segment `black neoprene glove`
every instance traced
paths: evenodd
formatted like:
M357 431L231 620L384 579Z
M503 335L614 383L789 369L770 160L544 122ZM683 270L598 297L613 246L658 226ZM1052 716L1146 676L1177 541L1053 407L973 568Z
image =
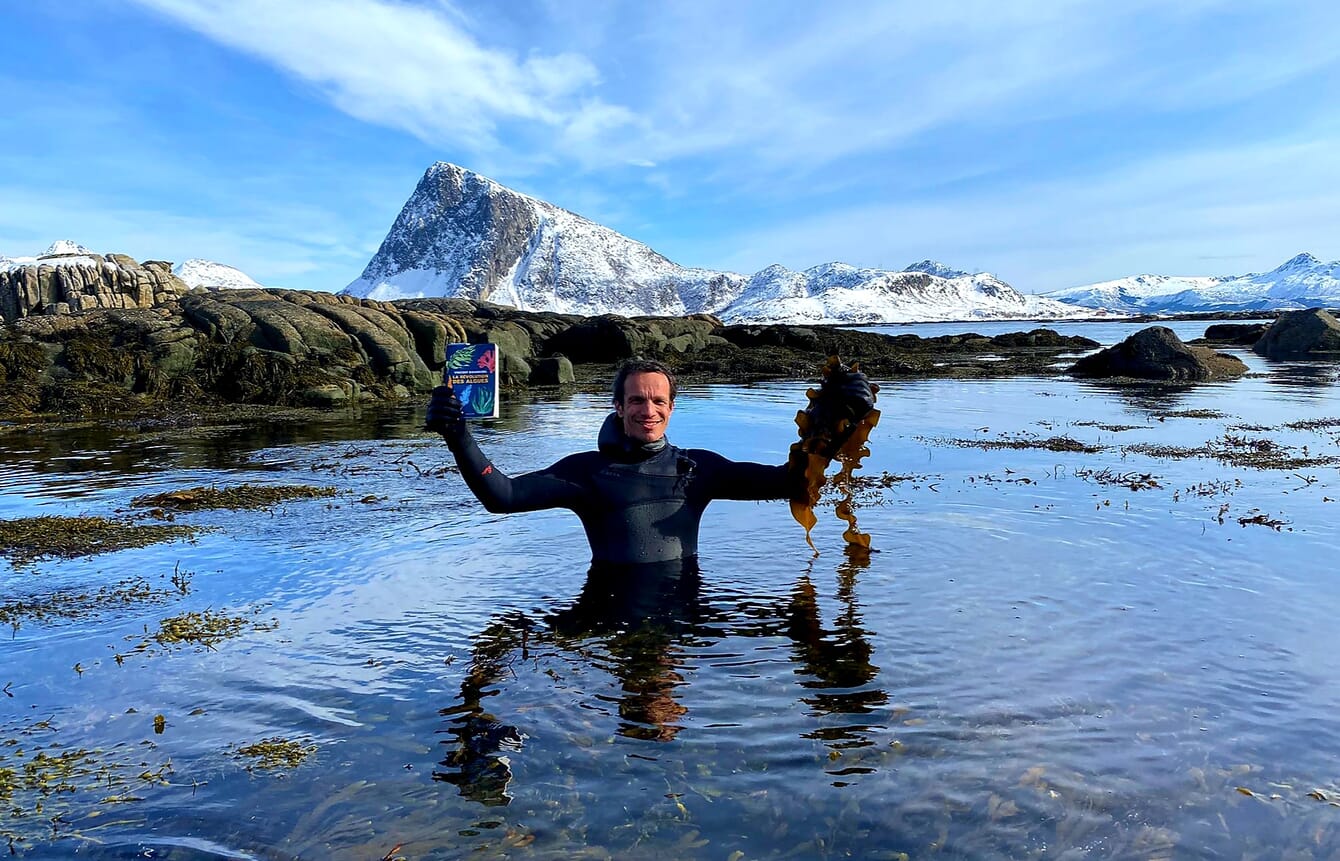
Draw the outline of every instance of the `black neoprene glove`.
M874 408L876 387L863 372L839 368L830 372L819 388L818 393L807 409L813 429L811 433L816 440L815 448L810 450L831 460L855 431L857 422ZM845 419L842 431L837 430Z
M452 387L443 385L433 388L427 410L425 430L438 432L450 442L464 437L467 432L467 425L462 413L462 404Z
M835 371L823 384L822 389L835 392L834 402L841 404L844 417L856 422L866 415L875 406L875 393L877 387L872 385L867 376L862 371Z

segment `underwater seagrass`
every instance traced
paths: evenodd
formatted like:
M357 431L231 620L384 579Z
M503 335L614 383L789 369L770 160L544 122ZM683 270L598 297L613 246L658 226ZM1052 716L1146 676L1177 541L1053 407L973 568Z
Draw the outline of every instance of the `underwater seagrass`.
M848 545L863 550L869 550L870 535L859 532L852 500L851 479L869 450L866 445L870 432L878 423L880 410L872 409L858 420L853 421L836 387L827 391L822 386L806 390L810 405L796 414L799 440L791 445L788 462L792 470L802 470L805 477L804 485L796 488L790 500L791 513L797 522L805 528L807 544L818 554L810 534L818 520L813 511L827 479L825 473L830 460L837 459L842 467L832 478L833 485L843 491L835 510L836 516L848 524L843 536ZM854 362L849 368L835 355L829 357L820 372L825 383L834 377L859 370L859 364ZM872 383L871 390L877 397L878 386Z

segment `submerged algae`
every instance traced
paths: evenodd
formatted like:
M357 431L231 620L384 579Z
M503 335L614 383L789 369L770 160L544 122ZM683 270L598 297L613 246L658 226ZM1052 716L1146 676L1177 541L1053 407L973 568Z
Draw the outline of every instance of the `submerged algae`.
M316 745L307 745L300 741L278 737L271 737L235 749L236 756L255 760L245 768L249 771L254 769L271 770L296 768L318 749Z
M195 527L183 525L147 525L96 517L47 516L0 521L0 555L8 555L15 566L23 565L44 557L75 558L193 537L199 530Z
M191 573L176 571L172 576L173 589L154 588L143 576L128 579L111 586L105 586L89 591L66 589L47 594L9 600L0 604L0 624L10 624L16 631L25 621L44 622L58 619L75 620L92 616L111 608L131 607L137 604L162 601L188 593Z

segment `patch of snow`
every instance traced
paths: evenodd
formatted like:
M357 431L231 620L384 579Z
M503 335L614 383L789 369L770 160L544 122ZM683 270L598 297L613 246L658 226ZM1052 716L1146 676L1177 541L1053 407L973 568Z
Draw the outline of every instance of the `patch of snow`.
M262 289L262 285L232 266L203 259L193 258L173 266L173 273L190 287L220 288L225 289Z

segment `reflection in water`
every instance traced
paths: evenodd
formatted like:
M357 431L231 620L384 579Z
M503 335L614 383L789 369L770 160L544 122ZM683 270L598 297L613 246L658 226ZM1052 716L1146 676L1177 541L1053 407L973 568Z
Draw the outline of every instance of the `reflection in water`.
M575 602L566 608L530 615L514 612L501 615L476 637L471 664L461 685L460 702L439 712L448 722L443 743L449 748L433 778L458 786L461 795L487 806L510 803L511 755L523 749L526 734L485 709L484 701L497 693L514 660L528 661L552 647L570 659L610 673L618 682L616 735L644 741L669 742L680 736L689 707L684 704L689 646L699 647L733 637L788 637L806 695L801 700L817 715L867 714L889 700L883 690L869 687L878 675L854 590L857 572L869 565L869 550L848 546L846 559L839 568L839 597L844 607L830 630L823 625L816 589L808 576L802 576L786 598L779 597L748 608L743 621L729 610L711 607L702 597L703 576L694 560L642 565L593 565ZM824 729L803 737L820 739L835 750L872 744L867 737L877 726L856 724ZM872 770L867 768L833 772L838 775Z
M1106 395L1115 395L1116 399L1127 404L1130 409L1153 416L1172 411L1201 388L1211 384L1205 383L1196 384L1136 381L1114 381L1086 379L1077 381L1081 387Z
M1268 379L1271 384L1286 387L1311 388L1325 388L1340 383L1340 365L1334 360L1316 360L1306 361L1302 360L1280 361L1266 359L1269 369Z

